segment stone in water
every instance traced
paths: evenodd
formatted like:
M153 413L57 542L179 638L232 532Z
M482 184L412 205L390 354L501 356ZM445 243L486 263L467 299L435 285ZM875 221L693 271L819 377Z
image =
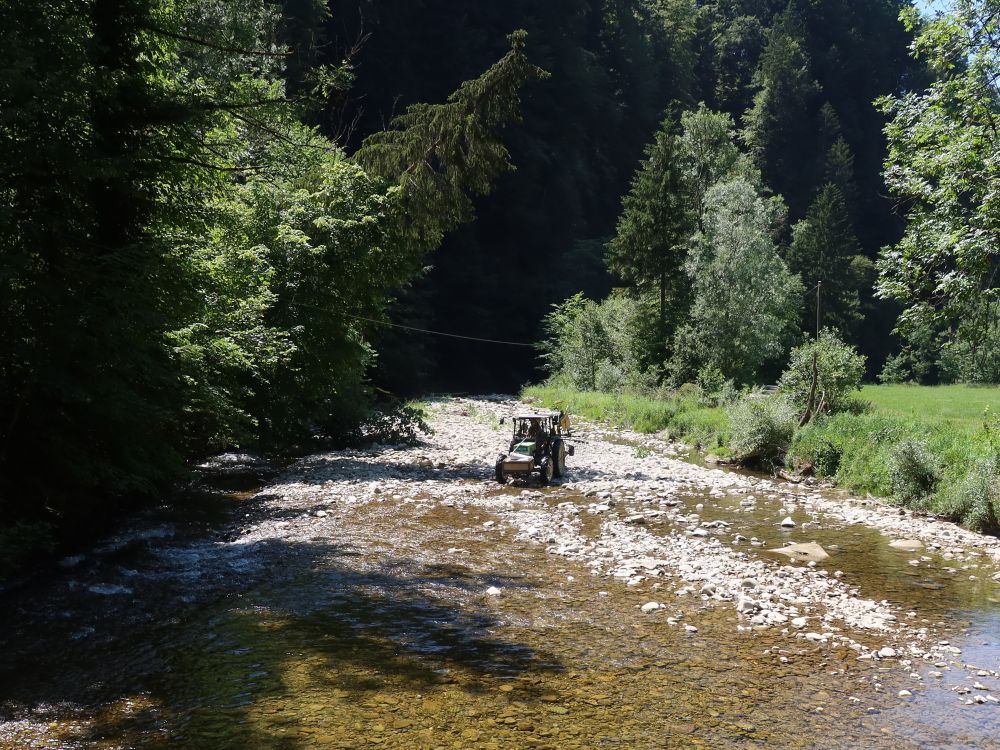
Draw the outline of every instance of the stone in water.
M821 561L829 558L829 554L818 543L810 542L790 545L782 548L767 550L769 552L785 555L792 559L812 562Z

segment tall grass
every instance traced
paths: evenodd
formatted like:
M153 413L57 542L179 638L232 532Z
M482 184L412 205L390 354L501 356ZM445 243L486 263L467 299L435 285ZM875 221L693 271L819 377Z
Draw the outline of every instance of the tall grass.
M540 385L527 387L522 394L522 398L537 400L551 408L565 409L572 415L579 415L591 420L648 434L667 431L670 436L718 454L727 454L729 422L724 410L701 405L696 391L683 389L673 393L664 392L655 397L623 393L582 392L570 388Z
M889 498L903 505L926 509L980 530L993 529L995 511L982 504L992 505L994 483L1000 481L995 472L1000 445L995 425L980 418L978 424L969 417L936 418L895 413L876 409L860 414L843 413L819 419L796 432L785 461L792 468L815 467L822 477L824 463L832 470L827 476L839 485L852 490ZM914 392L914 397L920 401L930 394ZM828 461L832 453L838 460ZM933 407L924 413L935 414Z

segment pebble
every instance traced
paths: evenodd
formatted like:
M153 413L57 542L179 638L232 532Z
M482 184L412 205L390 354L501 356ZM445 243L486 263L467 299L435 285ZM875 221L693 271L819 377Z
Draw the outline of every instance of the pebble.
M491 586L485 591L486 595L493 597L499 597L502 593L500 588L494 586Z
M780 522L780 526L786 528L794 528L796 525L792 518L788 516Z

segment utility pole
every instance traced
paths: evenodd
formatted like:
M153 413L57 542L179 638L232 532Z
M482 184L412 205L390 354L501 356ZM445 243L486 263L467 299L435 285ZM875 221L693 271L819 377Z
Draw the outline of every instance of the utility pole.
M821 300L822 280L817 282L816 291L816 333L815 335L817 341L820 333L821 309Z

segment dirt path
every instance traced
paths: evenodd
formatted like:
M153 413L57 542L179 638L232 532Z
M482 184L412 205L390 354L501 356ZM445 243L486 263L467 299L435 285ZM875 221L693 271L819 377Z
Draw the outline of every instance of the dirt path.
M433 405L433 436L419 448L331 452L303 459L238 507L224 527L193 535L182 523L155 517L79 558L46 591L19 600L0 643L9 657L0 668L0 747L285 747L758 747L986 747L1000 718L995 566L1000 546L954 527L846 495L701 466L681 459L675 446L626 432L577 424L569 476L551 487L491 481L492 461L509 436L497 420L515 409L515 401L499 398L443 400ZM792 543L816 543L831 556L811 563L766 551ZM903 550L889 545L900 540L921 542Z

